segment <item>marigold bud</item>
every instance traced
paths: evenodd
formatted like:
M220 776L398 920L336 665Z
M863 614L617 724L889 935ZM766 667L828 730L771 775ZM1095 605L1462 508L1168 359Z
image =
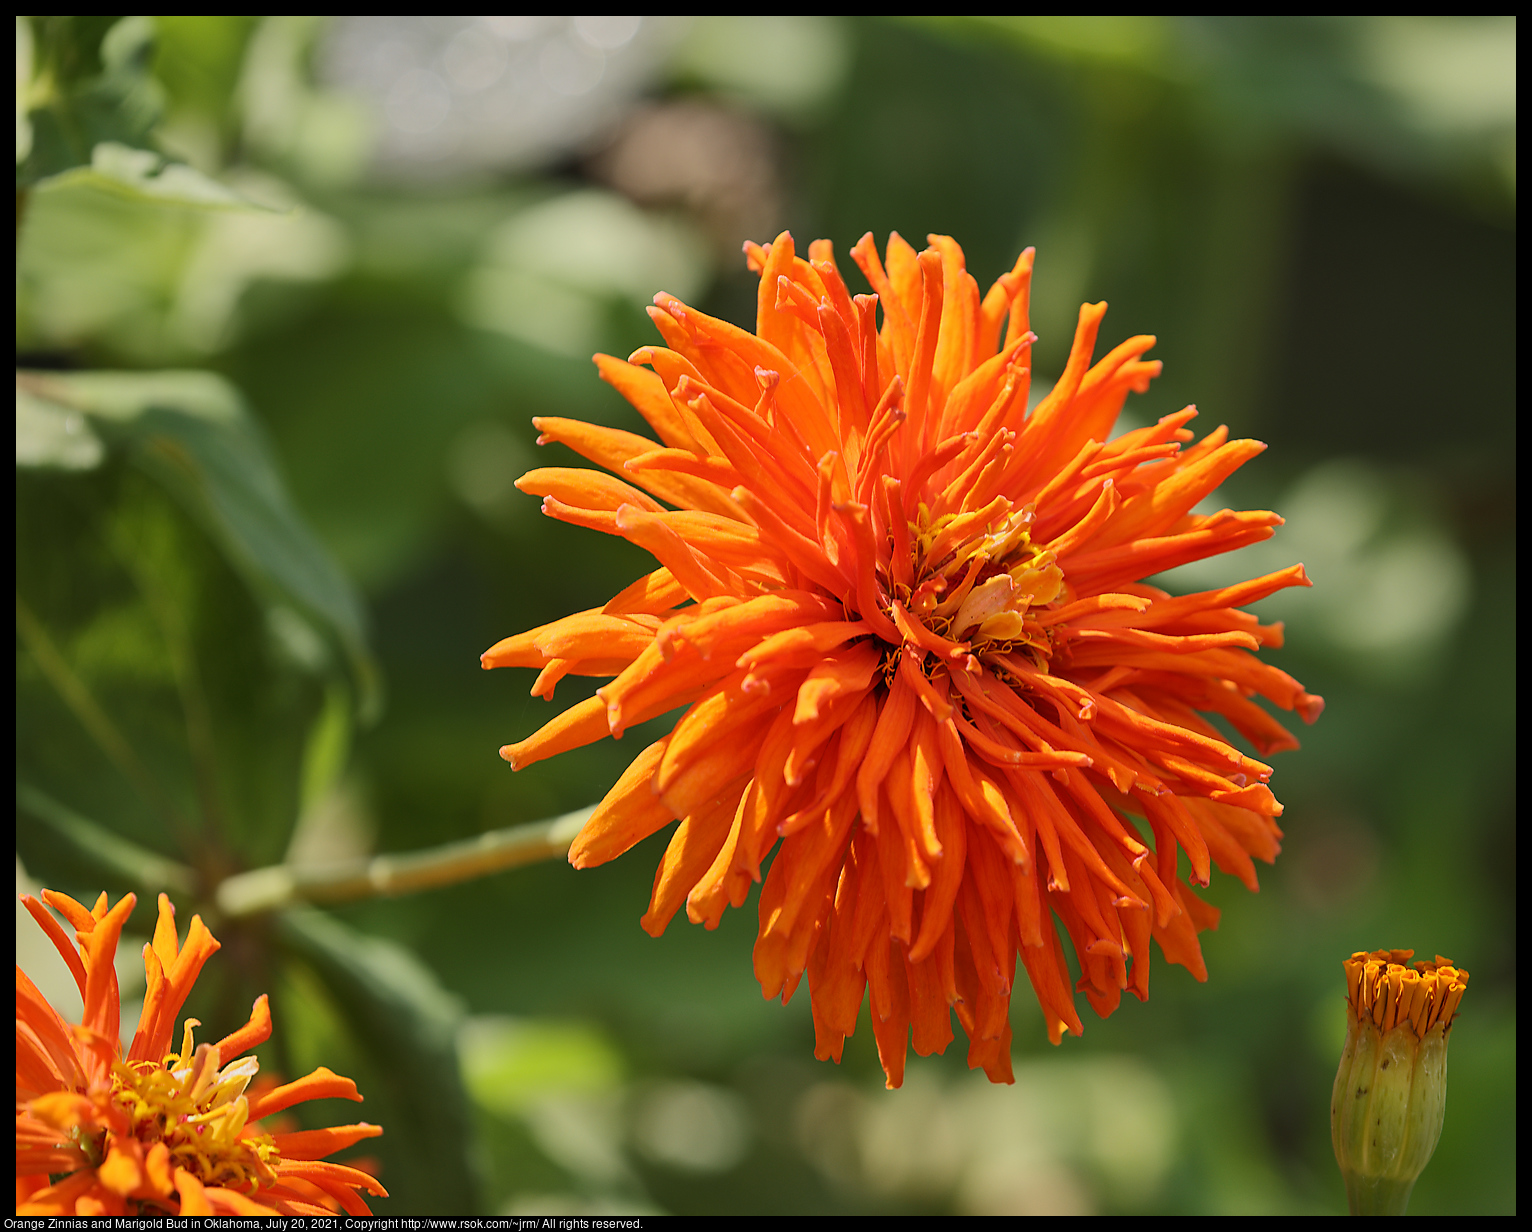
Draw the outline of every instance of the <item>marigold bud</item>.
M1444 1120L1447 1049L1452 1023L1469 976L1444 957L1406 967L1413 950L1358 952L1344 963L1348 987L1348 1032L1332 1095L1332 1140L1353 1215L1404 1214L1414 1183L1435 1151Z

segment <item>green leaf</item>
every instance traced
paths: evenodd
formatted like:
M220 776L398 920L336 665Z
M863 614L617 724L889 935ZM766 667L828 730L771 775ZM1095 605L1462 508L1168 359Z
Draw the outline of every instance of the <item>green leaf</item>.
M352 709L349 696L343 686L333 683L326 691L325 701L310 730L305 744L300 783L300 813L306 813L319 805L333 792L349 759L352 731Z
M389 1116L379 1146L385 1156L390 1192L403 1208L422 1208L438 1215L473 1213L478 1184L471 1168L470 1104L461 1078L456 1041L463 1009L414 955L393 942L362 934L314 908L295 908L280 916L279 932L283 945L317 972L356 1041L366 1051L385 1090L377 1093Z
M345 577L293 508L264 439L234 387L211 372L18 373L18 465L66 465L66 457L82 462L88 447L67 446L69 415L80 415L107 446L123 448L168 489L209 532L254 590L281 609L286 626L314 623L341 649L350 667L364 719L380 709L380 678L367 646L361 602Z
M83 414L37 396L19 386L17 391L16 444L18 466L55 468L69 470L87 470L96 468L104 455L102 443Z
M206 209L253 211L267 213L284 212L256 202L185 164L170 161L152 150L133 147L114 141L105 141L94 146L90 153L89 166L77 166L37 181L35 188L49 190L80 186L92 187L132 199L157 204Z
M268 211L268 207L255 202L189 166L168 160L154 148L153 133L164 107L164 90L150 72L155 32L152 18L139 15L117 19L91 16L52 16L17 19L18 79L17 104L17 190L87 185L142 201L187 207Z
M548 1094L590 1094L617 1091L624 1078L624 1063L620 1051L600 1028L581 1021L522 1020L491 1016L469 1018L460 1034L465 1083L476 1103L503 1117L519 1117Z
M153 49L153 20L144 16L112 17L55 15L31 18L25 25L18 23L18 133L17 190L76 167L90 165L95 147L107 141L131 147L145 147L161 112L162 92L148 71Z
M18 781L16 791L18 810L43 823L70 849L83 866L151 893L163 890L185 896L194 892L194 875L191 869L145 848L76 813L66 806L28 784Z

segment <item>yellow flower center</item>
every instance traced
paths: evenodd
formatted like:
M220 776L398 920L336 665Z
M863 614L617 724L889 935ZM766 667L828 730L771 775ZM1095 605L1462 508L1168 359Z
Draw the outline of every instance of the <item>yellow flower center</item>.
M242 1136L250 1110L243 1092L259 1068L256 1058L250 1056L221 1069L217 1046L206 1044L194 1046L192 1030L199 1020L187 1019L181 1053L168 1055L160 1066L148 1061L116 1064L113 1071L113 1100L130 1116L135 1137L146 1146L161 1141L168 1147L172 1167L183 1168L206 1185L223 1187L250 1195L276 1181L275 1164L280 1154L270 1134Z
M947 640L968 643L974 655L999 654L1022 648L1045 660L1052 646L1047 633L1028 611L1052 603L1063 591L1063 575L1052 553L1034 544L1029 531L1035 516L1034 506L1014 507L999 499L993 505L977 511L946 514L932 520L924 503L918 509L916 521L909 523L915 580L907 596L898 585L895 593L928 629Z

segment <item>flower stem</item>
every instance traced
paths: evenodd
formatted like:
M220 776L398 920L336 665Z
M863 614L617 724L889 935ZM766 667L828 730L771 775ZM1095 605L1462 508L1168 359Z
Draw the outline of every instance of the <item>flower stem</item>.
M1354 1216L1370 1216L1405 1215L1414 1183L1413 1179L1407 1181L1347 1174L1345 1178L1350 1214Z
M513 867L563 855L594 809L593 805L547 820L500 830L423 851L350 860L322 866L301 867L282 864L236 874L220 883L214 896L224 916L236 918L273 910L298 902L331 902L411 893L474 879Z

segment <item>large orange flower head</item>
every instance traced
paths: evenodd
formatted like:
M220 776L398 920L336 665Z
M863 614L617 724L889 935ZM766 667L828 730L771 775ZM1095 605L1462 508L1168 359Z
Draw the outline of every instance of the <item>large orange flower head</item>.
M22 900L68 964L83 1001L82 1023L68 1024L17 966L17 1213L22 1215L185 1216L371 1214L357 1190L386 1195L378 1181L358 1169L324 1161L325 1156L383 1132L366 1122L311 1131L272 1132L257 1122L304 1101L323 1098L361 1099L353 1082L322 1067L304 1079L258 1092L249 1088L259 1062L247 1052L269 1039L272 1026L266 995L257 999L247 1024L214 1044L194 1042L195 1018L184 1021L179 1051L173 1047L176 1018L206 960L221 947L199 917L193 917L184 945L178 941L173 908L162 893L154 939L144 947L147 990L138 1028L125 1055L119 1037L120 997L114 962L121 931L136 902L131 893L110 908L104 892L91 910L65 895L44 890L43 897L76 930L74 943L36 897Z
M536 469L518 481L553 517L631 540L660 565L604 605L499 642L482 663L542 669L531 692L548 698L565 674L616 677L502 755L519 768L686 705L673 730L637 755L571 847L577 868L606 862L678 817L642 926L657 936L684 903L689 919L715 928L726 905L740 906L779 840L760 897L755 969L765 995L788 998L808 973L819 1057L838 1059L869 988L872 1027L890 1087L902 1082L908 1037L922 1056L947 1047L953 1009L970 1039L969 1064L1010 1082L1009 1001L1019 954L1055 1042L1081 1030L1055 917L1070 935L1083 976L1075 987L1105 1016L1126 989L1146 997L1151 936L1167 958L1206 978L1197 935L1219 917L1189 886L1207 884L1212 863L1257 889L1251 856L1272 861L1281 839L1268 765L1238 749L1199 712L1217 712L1263 756L1297 742L1252 696L1315 720L1323 702L1252 652L1281 644L1281 631L1238 609L1284 587L1309 584L1301 565L1220 590L1173 598L1143 578L1269 537L1282 520L1271 511L1195 513L1194 506L1264 446L1216 431L1188 448L1193 407L1108 439L1129 390L1143 392L1161 365L1141 358L1156 339L1134 336L1091 365L1105 304L1084 305L1064 375L1029 412L1031 249L982 296L953 239L935 235L921 254L895 234L882 261L869 234L851 252L876 295L851 295L824 240L801 259L788 233L745 252L761 283L754 334L659 295L649 313L669 346L596 359L600 374L632 403L660 440L559 418L536 419L542 442L560 442L609 471Z

